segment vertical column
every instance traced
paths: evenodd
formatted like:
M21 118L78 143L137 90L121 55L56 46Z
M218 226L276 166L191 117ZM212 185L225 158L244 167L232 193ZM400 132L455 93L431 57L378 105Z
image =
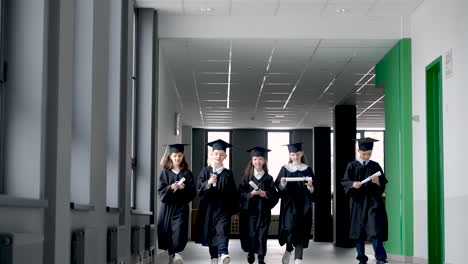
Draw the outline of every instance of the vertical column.
M338 247L353 247L354 243L349 238L350 221L349 204L349 199L345 194L344 190L341 183L347 164L355 159L355 143L354 139L356 138L356 106L352 105L337 105L334 110L334 146L335 150L334 155L335 172L334 179L334 198L333 202L334 206L334 245Z
M333 242L333 228L331 210L331 133L331 129L328 127L315 127L313 135L313 169L317 179L314 185L317 190L315 198L314 211L314 241L319 242Z
M154 181L157 161L155 149L157 125L157 98L158 72L158 54L159 48L157 44L157 17L156 12L152 9L138 9L137 18L137 30L136 34L137 42L136 56L137 62L136 78L137 82L136 103L137 101L136 136L136 156L137 164L135 180L136 182L136 208L140 210L156 210L155 196L151 194L156 182Z
M47 77L48 81L47 100L46 150L45 167L46 183L45 188L46 198L49 202L45 217L45 223L44 263L56 264L65 263L70 260L70 210L69 206L70 196L71 145L72 139L72 107L74 28L75 3L71 1L52 0L48 4L48 52Z

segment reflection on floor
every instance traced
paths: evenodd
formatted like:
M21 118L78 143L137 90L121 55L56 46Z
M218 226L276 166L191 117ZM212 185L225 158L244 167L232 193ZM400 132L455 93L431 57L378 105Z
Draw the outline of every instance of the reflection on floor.
M313 263L322 264L333 264L358 263L355 259L356 254L354 249L348 249L336 248L330 243L316 243L311 241L309 248L304 250L303 264ZM207 248L190 241L182 255L186 264L210 264L210 257ZM281 264L281 259L285 249L286 248L279 245L277 240L268 240L268 252L265 260L267 264ZM239 240L231 240L229 246L230 253L232 260L231 264L247 264L247 255L241 249ZM166 251L160 254L157 264L164 264L168 263L168 257ZM368 245L366 251L369 257L369 264L375 263L372 247ZM294 261L291 257L290 263L294 263ZM392 261L393 264L402 263Z

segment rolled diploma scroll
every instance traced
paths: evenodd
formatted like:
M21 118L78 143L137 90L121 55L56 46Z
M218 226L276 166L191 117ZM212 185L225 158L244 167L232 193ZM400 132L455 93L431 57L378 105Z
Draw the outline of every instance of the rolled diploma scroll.
M218 175L213 173L213 174L210 175L210 178L212 176L216 176L217 178ZM214 187L216 187L216 182L215 182L211 185ZM216 178L216 180L217 180L217 179Z
M259 191L259 187L252 181L250 181L249 184L253 189L257 191L258 189Z
M185 182L185 177L184 177L180 179L176 184L180 186L181 184ZM174 190L174 192L178 191L176 190L178 189Z
M372 175L368 177L364 180L359 183L363 184L369 182L372 178L374 176L380 176L382 175L380 171L377 172Z
M285 178L287 182L292 182L307 181L312 180L312 177L287 177Z

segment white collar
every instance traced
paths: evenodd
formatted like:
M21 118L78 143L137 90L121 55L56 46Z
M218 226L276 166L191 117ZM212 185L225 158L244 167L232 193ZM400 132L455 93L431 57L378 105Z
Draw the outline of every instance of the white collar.
M254 169L254 175L257 180L260 180L263 176L265 174L264 170L259 171L259 172Z
M364 160L363 160L359 157L358 156L357 161L362 165L364 165ZM370 164L369 163L370 160L367 160L366 163L366 164Z
M212 169L213 167L213 172L219 174L224 170L224 166L222 165L221 167L217 168L215 168L214 164L215 163L211 164Z
M294 173L292 172L301 171L305 171L309 166L303 163L299 164L288 163L284 165L284 166L288 171Z
M180 169L179 171L172 169L172 173L173 171L176 175L180 173Z

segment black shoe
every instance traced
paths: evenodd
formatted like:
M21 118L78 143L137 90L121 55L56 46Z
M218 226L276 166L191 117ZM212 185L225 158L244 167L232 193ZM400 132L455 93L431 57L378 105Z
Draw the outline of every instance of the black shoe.
M258 264L266 264L264 260L258 260Z
M360 261L359 264L367 264L367 261Z
M255 262L255 254L253 253L249 253L247 259L248 263L252 264L253 263Z

